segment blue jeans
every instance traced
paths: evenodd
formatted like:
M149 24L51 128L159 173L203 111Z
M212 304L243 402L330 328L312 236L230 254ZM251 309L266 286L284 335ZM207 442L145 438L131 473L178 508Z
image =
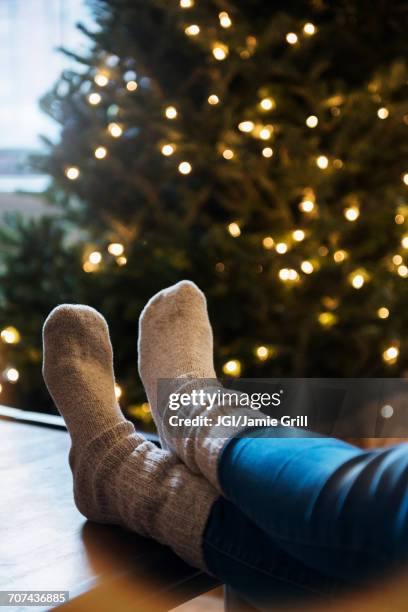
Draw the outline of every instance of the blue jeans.
M364 451L339 440L326 438L296 437L296 430L292 430L293 437L267 438L263 432L252 437L229 440L219 460L219 478L225 498L220 498L213 507L204 536L204 555L210 571L235 588L249 601L260 607L283 596L300 596L315 593L325 596L337 594L344 586L359 583L376 574L394 570L405 563L408 557L408 443L388 448Z

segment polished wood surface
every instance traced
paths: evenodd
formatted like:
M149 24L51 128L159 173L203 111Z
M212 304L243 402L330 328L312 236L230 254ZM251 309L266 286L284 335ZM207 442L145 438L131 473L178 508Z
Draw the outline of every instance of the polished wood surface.
M217 582L200 572L186 565L167 548L119 528L89 523L75 508L72 495L72 480L67 460L69 437L65 430L27 424L0 415L0 590L68 590L72 599L64 608L72 610L130 610L167 610L215 586ZM26 607L30 611L42 609Z

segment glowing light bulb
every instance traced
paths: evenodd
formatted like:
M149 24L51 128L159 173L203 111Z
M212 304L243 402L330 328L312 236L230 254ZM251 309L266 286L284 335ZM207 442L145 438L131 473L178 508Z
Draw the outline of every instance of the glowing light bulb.
M262 128L259 133L259 137L263 140L268 140L272 135L272 130L270 127L266 127L266 126Z
M316 165L321 169L325 169L328 167L329 163L327 156L323 155L321 155L317 157L316 161Z
M19 372L16 368L12 367L10 367L5 370L3 374L7 381L13 383L17 382L20 376Z
M399 350L397 346L395 345L390 345L389 347L384 350L382 356L384 361L390 365L394 364L397 360L399 355Z
M278 254L284 254L287 252L288 248L287 244L284 242L280 242L278 243L277 243L275 248Z
M331 312L323 312L318 315L318 322L324 327L330 327L334 325L337 321L337 316Z
M405 222L405 218L404 215L400 214L396 214L398 215L395 215L395 219L394 219L396 224L401 225Z
M88 257L89 262L94 265L98 265L101 262L102 258L102 254L98 251L94 251L90 253Z
M317 116L313 115L307 117L306 122L307 127L311 128L315 128L318 124L318 120Z
M94 92L94 93L89 94L88 99L89 104L94 105L94 106L99 104L101 101L101 95L98 93Z
M124 245L120 243L110 243L108 246L108 252L114 256L121 256L124 252Z
M213 45L212 51L214 58L219 61L225 60L227 58L229 51L229 49L227 45L218 42Z
M270 147L266 147L262 149L262 155L266 158L271 158L273 155L273 149Z
M270 355L270 351L267 347L263 346L259 346L255 349L255 353L257 357L260 361L264 361L267 360Z
M314 267L311 261L306 260L301 263L301 270L306 274L312 274L314 270Z
M176 118L178 114L178 113L177 109L173 106L168 106L165 110L165 116L169 119L171 120Z
M240 375L241 371L241 364L239 360L235 359L226 362L223 366L223 372L227 375L237 377Z
M234 156L234 152L230 149L225 149L222 154L222 157L223 155L224 159L229 160L233 158Z
M211 105L217 105L220 101L218 96L214 94L211 94L208 98L208 103Z
M295 33L291 32L289 32L286 36L286 40L289 44L293 45L297 43L298 41L298 37Z
M200 29L198 25L194 24L191 25L186 27L184 31L186 35L191 36L196 36L200 33Z
M96 148L94 152L94 156L98 159L104 159L107 155L107 150L104 146L100 146Z
M175 151L175 145L169 143L164 145L161 148L161 153L165 156L171 156Z
M186 161L184 161L179 164L178 169L181 174L186 175L190 174L192 170L192 167L190 163Z
M303 199L299 205L299 207L301 211L306 213L310 213L314 210L315 206L315 204L312 200L308 199Z
M388 308L384 307L380 307L377 311L377 314L380 319L385 319L389 317L390 312Z
M241 230L239 224L235 222L233 222L229 224L227 229L231 236L235 238L240 236L241 234Z
M344 210L344 214L345 218L349 221L352 222L356 221L360 214L359 208L355 206L351 206L345 209Z
M16 328L12 326L8 326L2 330L0 335L3 342L7 344L16 344L20 341L21 337L19 332Z
M75 166L71 166L71 167L66 168L65 173L66 177L70 180L77 180L80 174L79 168Z
M408 185L408 173L404 173L402 177L402 181L403 181L405 185Z
M274 100L271 98L265 98L261 100L260 105L261 109L267 111L274 109L276 105L275 104Z
M336 263L340 263L344 261L345 260L347 256L346 251L340 249L340 250L335 251L333 255L333 258Z
M116 261L117 265L122 266L123 266L127 264L127 257L125 256L119 256L121 257L117 257Z
M309 22L308 22L304 24L303 29L304 34L308 35L309 36L314 35L316 32L316 27L313 23Z
M227 28L231 27L232 23L232 22L227 12L224 11L219 13L219 18L220 24L223 28Z
M287 268L282 268L281 270L280 268L278 275L280 279L284 282L292 281L293 282L298 280L299 278L298 274L295 269Z
M377 116L381 119L385 119L389 116L389 112L387 108L383 107L382 107L377 110Z
M108 126L108 130L111 136L115 138L118 138L122 135L123 131L122 127L116 123L110 123Z
M305 236L305 232L303 230L297 229L299 230L295 230L292 234L294 240L298 242L300 242L304 240Z
M395 254L392 259L393 263L397 266L403 263L403 259L399 254Z
M238 129L242 132L249 133L253 131L255 126L253 122L248 120L247 120L240 122L238 125Z
M397 269L398 275L404 278L406 278L408 275L408 267L405 265L399 265Z
M272 249L274 245L274 241L272 237L270 236L266 236L263 240L262 242L263 246L266 250L270 250Z
M181 8L186 9L193 7L194 3L194 0L180 0L180 4L179 2Z
M126 89L131 92L136 91L138 87L137 81L131 80L129 81L128 81L126 85Z
M362 269L358 269L360 270L356 270L349 275L349 280L354 289L361 289L365 283L368 279L368 275L366 271Z
M95 83L99 86L101 87L105 87L108 84L109 80L106 74L101 73L97 73L94 78Z
M122 389L119 385L119 384L115 382L114 388L115 394L115 396L117 400L121 397L123 393Z
M401 240L401 244L403 248L408 249L408 235L404 235Z

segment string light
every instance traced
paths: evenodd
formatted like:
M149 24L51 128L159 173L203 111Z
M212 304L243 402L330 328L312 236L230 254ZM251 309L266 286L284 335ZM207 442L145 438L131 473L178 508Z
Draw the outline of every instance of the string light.
M314 267L311 261L305 260L301 262L301 270L306 274L312 274L314 270Z
M228 56L229 50L228 46L222 43L217 42L213 45L212 52L215 59L219 61L225 60Z
M235 222L233 222L229 224L227 229L231 236L235 238L240 236L241 234L241 230L239 224Z
M238 129L242 132L249 133L253 131L255 126L253 122L248 120L247 120L240 122L238 125Z
M315 203L310 199L306 198L301 201L299 205L299 209L303 212L307 213L311 213L314 209L315 207Z
M349 280L354 289L358 289L362 288L365 283L368 279L368 275L366 271L363 269L359 269L354 271L349 275Z
M109 80L106 74L101 73L97 73L94 78L95 83L99 86L101 87L105 87L108 84Z
M289 32L286 36L286 40L289 44L293 45L297 43L298 41L298 37L295 33L291 32Z
M324 327L330 327L337 323L337 316L331 312L323 312L318 315L318 322Z
M127 263L127 258L125 256L121 256L116 259L116 261L117 265L122 266L126 265Z
M272 237L270 236L265 236L262 242L263 246L266 250L271 250L274 246L274 241Z
M227 12L224 11L219 13L219 18L220 24L223 28L227 28L231 27L232 23L232 22Z
M408 235L404 235L401 240L401 244L403 248L408 249Z
M304 24L303 29L304 34L308 35L309 36L314 35L316 32L316 27L313 23L309 22L308 22Z
M273 155L273 149L270 147L266 147L262 149L262 155L266 158L271 158Z
M398 265L397 271L398 275L404 278L406 278L408 275L408 267L405 265L400 265L399 267Z
M260 361L264 361L267 360L270 355L270 351L267 347L263 346L257 346L255 350L255 354Z
M287 244L284 242L281 242L277 243L275 248L277 253L280 254L284 254L287 252L288 248Z
M119 138L122 135L123 131L121 127L121 126L116 123L110 123L108 126L108 130L111 136L115 138Z
M12 326L8 326L2 330L0 335L3 342L7 344L16 344L20 341L21 337L19 332L16 328Z
M405 218L404 215L400 214L396 214L398 215L395 215L395 219L394 219L396 224L401 225L405 222Z
M390 345L389 347L384 350L382 356L384 361L390 365L394 364L397 360L399 355L399 350L397 346L395 345Z
M276 105L274 100L271 98L265 98L260 101L260 106L262 110L268 111L274 109Z
M178 169L181 174L186 175L190 174L192 170L192 167L190 163L186 161L184 161L179 164Z
M352 222L356 221L360 214L359 208L356 206L351 206L349 207L344 209L344 215L347 220L351 222Z
M340 250L335 251L333 255L333 258L336 263L341 263L346 259L347 255L346 251L340 249Z
M220 102L219 97L215 94L211 94L210 96L209 94L208 100L207 100L210 105L216 105Z
M71 166L71 167L66 168L65 173L66 177L70 180L77 180L80 174L79 168L75 166Z
M383 107L380 107L377 112L377 116L381 119L385 119L389 116L389 112L387 108Z
M191 36L196 36L200 33L200 29L198 25L194 24L191 25L186 27L184 31L186 35Z
M91 263L92 262L86 261L85 260L82 267L84 272L89 273L90 273L96 270L96 266Z
M8 381L9 382L13 383L17 382L20 376L19 372L16 368L12 367L10 367L5 370L3 374L4 376Z
M318 253L319 255L324 257L328 255L328 251L329 252L327 247L323 245L321 245L318 249Z
M389 317L390 312L388 308L384 307L380 307L377 311L377 314L380 319L385 319Z
M307 117L306 122L307 127L311 128L315 128L318 124L318 120L317 116L313 115Z
M267 140L272 137L273 128L268 126L266 126L262 128L259 133L259 137L263 140Z
M96 148L94 152L94 156L98 159L104 159L107 155L107 150L104 146L100 146Z
M234 152L230 149L225 149L222 154L222 157L223 155L224 159L229 160L233 158L234 156Z
M235 359L227 361L222 367L224 374L235 377L239 376L241 372L241 364L239 360Z
M293 231L292 236L295 241L300 242L304 240L305 236L305 232L302 230L298 229L298 230Z
M129 81L128 81L126 85L126 89L130 92L137 91L135 90L139 87L136 81L132 80Z
M405 185L408 185L408 173L404 173L402 177L402 181L403 181Z
M114 256L121 256L124 252L124 245L120 243L110 243L108 246L108 252Z
M175 151L175 145L170 143L167 143L161 147L161 153L165 156L171 156Z
M94 106L98 105L101 101L101 95L98 93L94 92L90 94L89 93L88 100L89 104L93 105Z
M179 2L181 8L186 9L193 7L194 3L194 0L180 0L180 4Z
M321 155L316 158L316 165L321 169L327 169L329 162L328 158L324 155Z
M177 117L178 113L177 109L173 106L168 106L165 110L165 117L171 120L175 119Z
M98 265L101 262L102 258L102 254L98 251L94 251L90 253L88 257L89 262L94 265Z
M122 389L119 384L115 382L114 388L115 394L115 396L117 400L121 397L123 393Z
M399 254L395 254L392 259L393 263L397 266L403 263L403 259Z
M294 282L298 280L299 280L299 276L296 270L289 268L282 268L281 270L280 268L278 275L280 279L284 282L288 282L289 281Z

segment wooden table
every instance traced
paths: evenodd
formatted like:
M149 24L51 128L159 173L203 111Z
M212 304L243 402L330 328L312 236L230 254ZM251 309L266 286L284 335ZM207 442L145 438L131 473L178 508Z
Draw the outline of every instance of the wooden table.
M0 590L66 590L70 592L71 602L62 606L65 610L103 611L168 610L216 586L217 581L185 564L167 548L119 528L89 523L75 508L72 495L72 480L67 460L69 438L59 418L43 416L41 426L37 425L40 416L2 408L0 412ZM43 610L48 608L20 608L19 610Z

